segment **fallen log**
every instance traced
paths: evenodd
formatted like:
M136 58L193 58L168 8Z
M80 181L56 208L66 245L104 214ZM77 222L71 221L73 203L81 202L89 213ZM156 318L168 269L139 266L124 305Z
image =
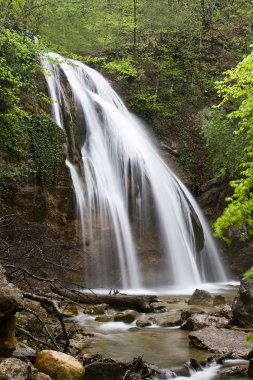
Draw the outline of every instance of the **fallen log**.
M128 295L119 293L111 295L112 294L96 294L91 292L87 293L72 289L65 288L57 284L51 285L52 291L72 301L82 304L100 304L105 303L114 308L121 310L129 309L133 309L142 312L151 312L154 310L151 304L158 301L157 296L143 295Z

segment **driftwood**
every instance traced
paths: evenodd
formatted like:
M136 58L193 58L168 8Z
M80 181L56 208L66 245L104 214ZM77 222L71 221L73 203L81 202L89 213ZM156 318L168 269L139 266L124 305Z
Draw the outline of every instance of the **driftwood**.
M113 295L109 294L104 294L86 293L82 292L72 289L67 289L57 284L51 285L52 291L60 295L80 304L100 304L105 303L114 308L119 309L134 309L141 312L151 312L154 310L150 303L157 302L157 297L148 295L127 295L119 293Z

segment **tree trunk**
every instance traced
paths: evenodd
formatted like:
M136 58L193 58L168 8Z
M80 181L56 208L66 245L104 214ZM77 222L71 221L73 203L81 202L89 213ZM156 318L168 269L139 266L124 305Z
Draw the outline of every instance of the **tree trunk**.
M75 302L79 303L92 304L98 304L105 303L114 308L119 309L134 309L141 312L152 312L153 308L150 304L153 302L157 302L157 296L151 296L127 295L118 293L114 295L96 294L91 292L87 293L83 293L79 291L72 290L64 288L59 285L51 285L52 291Z

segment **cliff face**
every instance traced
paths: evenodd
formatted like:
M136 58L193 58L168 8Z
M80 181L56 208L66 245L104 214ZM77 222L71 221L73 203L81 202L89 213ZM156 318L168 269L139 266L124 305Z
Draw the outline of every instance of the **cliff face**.
M8 257L8 260L13 263L22 263L23 266L39 275L47 276L51 273L52 276L66 276L66 279L71 280L78 283L83 281L82 273L83 259L83 246L80 231L79 222L76 215L75 198L73 193L71 180L67 168L63 167L61 174L56 185L49 187L39 186L32 181L29 183L15 182L10 185L7 199L8 213L2 217L2 221L0 224L0 232L1 240L0 247L3 253L2 258Z

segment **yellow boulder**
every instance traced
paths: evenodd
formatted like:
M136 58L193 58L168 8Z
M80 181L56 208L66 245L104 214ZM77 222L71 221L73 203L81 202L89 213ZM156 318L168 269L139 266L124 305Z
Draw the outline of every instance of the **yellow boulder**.
M54 380L82 380L84 376L85 371L84 367L80 364L78 360L71 356L57 351L49 350L42 350L37 356L35 366L39 371L44 373L50 376Z

